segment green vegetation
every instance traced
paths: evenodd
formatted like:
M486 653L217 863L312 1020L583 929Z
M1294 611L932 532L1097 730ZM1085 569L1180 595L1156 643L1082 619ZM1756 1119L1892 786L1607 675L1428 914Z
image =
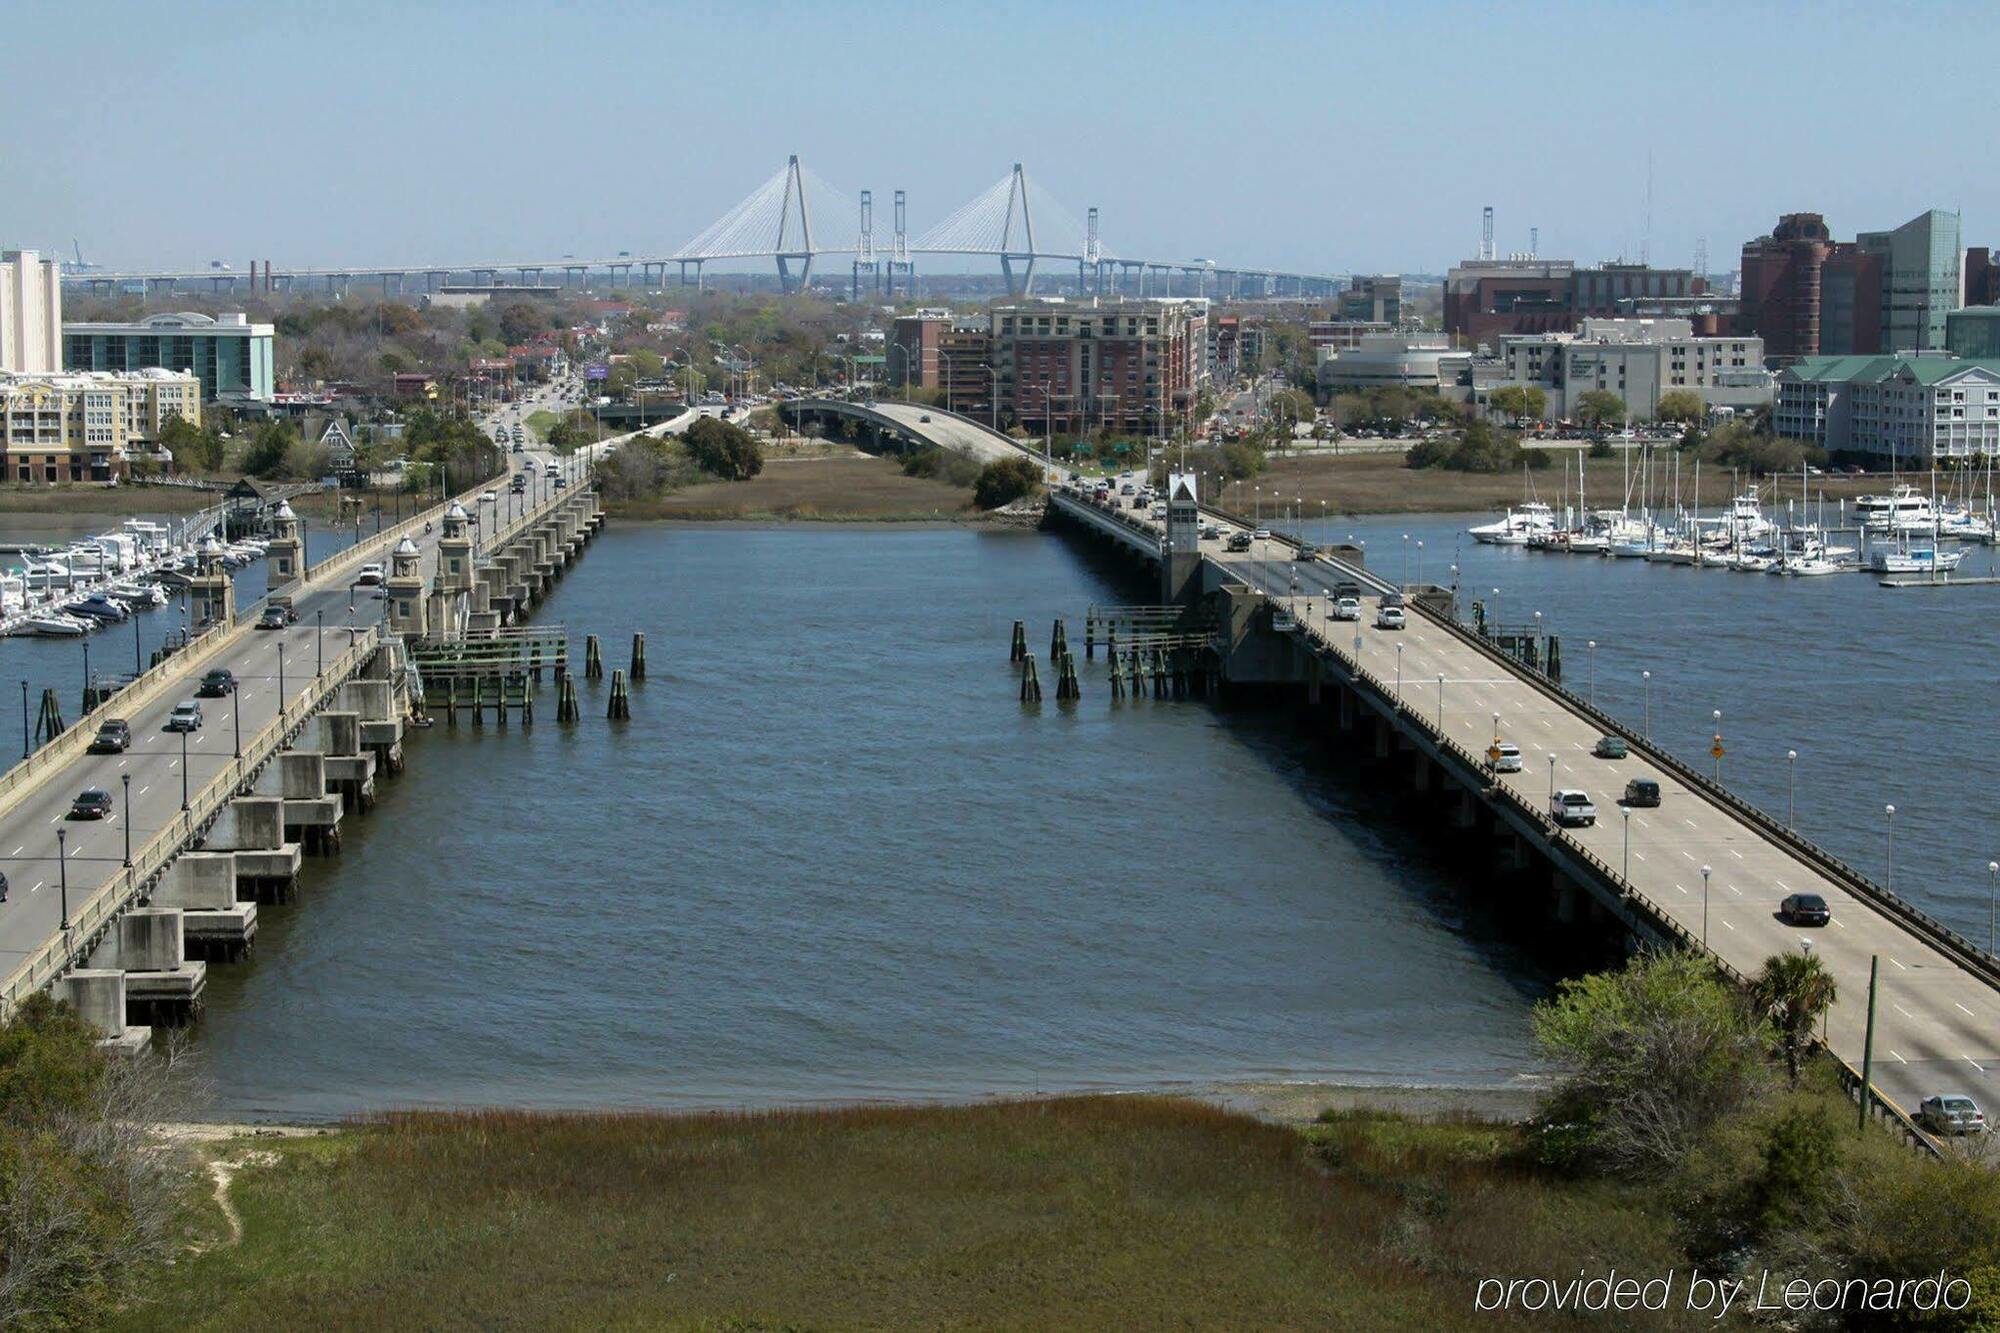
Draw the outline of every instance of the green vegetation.
M1489 404L1492 410L1513 422L1540 421L1546 413L1547 401L1545 392L1540 387L1509 384L1493 390L1489 397Z
M1600 429L1622 422L1627 410L1626 405L1619 395L1607 389L1590 389L1579 395L1574 408L1578 419L1593 429Z
M981 474L981 467L976 461L961 453L932 446L908 451L901 456L900 467L905 476L941 480L957 486L969 488L976 484Z
M1039 489L1042 469L1030 459L1023 457L1012 457L987 463L980 471L974 485L974 503L982 510L992 510L1033 494Z
M211 421L197 428L181 416L175 415L162 426L158 442L170 452L179 468L194 472L214 472L222 466L224 457L224 443L218 426Z
M29 1330L93 1326L103 1320L151 1264L169 1255L181 1240L182 1200L191 1175L184 1159L159 1149L149 1138L146 1124L176 1114L170 1057L122 1059L101 1054L92 1031L71 1009L40 993L30 996L0 1029L0 1327Z
M1522 467L1546 468L1550 461L1546 451L1523 449L1514 433L1497 431L1486 419L1475 419L1466 425L1456 438L1420 441L1405 453L1405 464L1412 469L1439 468L1453 471L1492 473L1516 471Z
M1759 431L1754 424L1733 420L1720 425L1695 445L1702 461L1743 469L1752 475L1797 474L1802 465L1823 465L1826 461L1825 451L1804 441L1770 435Z
M1330 403L1330 412L1337 426L1346 431L1366 429L1395 431L1413 422L1455 425L1461 420L1462 413L1455 404L1445 401L1434 391L1412 390L1398 385L1337 394Z
M1699 394L1690 389L1674 389L1662 394L1655 407L1654 418L1657 422L1689 425L1699 423L1706 416L1706 405Z
M700 470L722 480L747 480L762 471L764 463L761 449L754 437L741 427L718 418L704 416L695 420L684 434L683 443L689 457Z

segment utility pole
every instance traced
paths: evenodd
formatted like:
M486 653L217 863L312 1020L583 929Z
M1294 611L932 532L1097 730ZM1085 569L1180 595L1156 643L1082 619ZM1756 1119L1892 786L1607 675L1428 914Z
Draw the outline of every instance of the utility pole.
M1869 1101L1872 1084L1872 1059L1879 975L1879 955L1871 955L1871 962L1864 1046L1864 1054L1858 1112L1858 1130L1866 1132L1869 1113Z

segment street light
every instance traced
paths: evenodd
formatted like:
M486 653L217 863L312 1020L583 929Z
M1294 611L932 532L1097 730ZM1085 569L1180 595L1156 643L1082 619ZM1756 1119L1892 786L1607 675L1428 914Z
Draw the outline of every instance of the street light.
M21 683L22 691L22 720L23 742L23 760L27 759L30 754L29 707L28 703L29 683L24 678Z
M1712 748L1713 768L1713 779L1719 786L1719 771L1723 748L1721 730L1722 712L1718 709L1713 711L1714 733Z
M2000 862L1989 861L1988 868L1991 886L1989 904L1989 954L1995 953L1995 926L1996 912L2000 912Z
M179 731L181 751L181 759L180 766L183 790L183 813L190 809L188 769L188 731L184 727Z
M1437 729L1439 736L1443 737L1444 705L1444 688L1446 676L1441 671L1437 676L1438 696Z
M1420 538L1416 543L1416 582L1421 586L1423 579L1423 542Z
M1594 709L1594 656L1596 645L1595 640L1587 640L1588 686L1588 702Z
M1401 701L1402 666L1404 645L1400 639L1396 645L1396 660L1395 693L1399 706Z
M1623 825L1623 859L1621 869L1621 876L1629 890L1630 828L1631 807L1627 806L1620 806Z
M1549 770L1549 801L1552 809L1554 802L1557 760L1557 755L1552 752L1548 754Z
M1796 763L1798 755L1796 749L1787 749L1788 769L1788 807L1787 830L1795 830Z
M61 900L61 920L60 929L66 932L71 928L67 902L66 849L66 829L58 827L58 845L59 877Z
M1711 867L1705 864L1700 867L1703 885L1702 943L1706 948L1708 940L1708 922L1709 888L1711 872Z
M1893 822L1896 811L1894 804L1885 805L1886 825L1886 867L1885 888L1893 891Z
M1642 687L1644 695L1644 731L1646 739L1650 741L1651 730L1650 723L1650 670L1642 670Z
M132 855L131 844L133 815L130 800L130 791L131 775L127 773L121 775L123 787L124 839L125 846L124 855L124 866L129 869L132 865Z
M287 694L285 678L284 655L284 645L281 639L276 645L278 669L278 681L280 688L280 693L278 703L278 714L281 719L286 711L287 701Z

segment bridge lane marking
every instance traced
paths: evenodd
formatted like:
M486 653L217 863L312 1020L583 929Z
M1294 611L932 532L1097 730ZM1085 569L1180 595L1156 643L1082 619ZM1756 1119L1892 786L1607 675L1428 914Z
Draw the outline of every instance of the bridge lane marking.
M1954 1002L1954 1007L1958 1008L1969 1017L1978 1017L1973 1011L1961 1004Z

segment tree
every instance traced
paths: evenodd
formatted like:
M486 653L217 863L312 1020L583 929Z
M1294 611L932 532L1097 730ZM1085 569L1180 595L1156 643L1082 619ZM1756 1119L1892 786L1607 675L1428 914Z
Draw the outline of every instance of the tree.
M1811 1040L1814 1027L1836 998L1836 982L1819 957L1802 953L1783 953L1771 956L1750 988L1754 1004L1774 1026L1786 1066L1789 1086L1798 1087L1801 1055Z
M222 466L223 444L219 431L213 424L197 427L179 415L173 415L162 425L158 441L172 456L176 463L184 470L213 471Z
M1576 415L1588 425L1597 428L1623 420L1627 407L1620 396L1608 389L1590 389L1579 395L1576 404Z
M659 354L649 349L639 348L627 354L625 364L630 366L637 378L644 380L656 379L662 374L664 366Z
M1617 1168L1655 1174L1677 1164L1710 1127L1762 1092L1767 1073L1763 1053L1770 1031L1705 960L1692 952L1646 951L1619 970L1564 981L1554 997L1537 1004L1532 1021L1537 1045L1564 1075L1545 1113L1573 1136L1581 1151Z
M1493 390L1489 397L1490 408L1510 421L1539 420L1545 415L1547 402L1545 391L1536 386L1508 384Z
M740 427L717 418L700 416L689 428L683 439L690 457L701 470L724 480L746 480L760 474L764 460L756 440Z
M1026 457L1013 457L987 463L982 469L974 486L974 502L980 509L995 509L1032 494L1040 485L1041 473L1039 466Z
M1655 420L1664 423L1691 425L1700 422L1706 414L1706 405L1698 393L1688 389L1675 389L1662 394L1655 408Z
M287 458L294 445L300 442L298 431L291 423L273 420L259 423L243 456L243 468L248 474L262 478L275 478L283 469Z

